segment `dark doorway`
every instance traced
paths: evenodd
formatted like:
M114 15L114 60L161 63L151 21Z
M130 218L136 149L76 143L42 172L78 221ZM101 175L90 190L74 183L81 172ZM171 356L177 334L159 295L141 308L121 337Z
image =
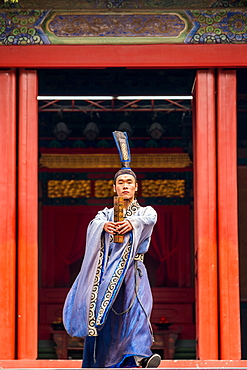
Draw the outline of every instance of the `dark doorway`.
M193 169L191 101L190 96L195 74L195 70L105 68L107 69L39 70L39 142L40 164L39 176L40 190L40 230L39 234L40 246L40 295L39 306L40 310L39 337L40 341L51 340L50 327L53 322L60 321L62 305L66 294L79 270L83 256L86 227L97 211L106 206L112 207L111 179L117 169L100 165L93 155L112 156L116 151L111 131L122 130L128 132L132 155L139 158L139 167L136 169L140 183L137 200L143 205L149 204L157 209L160 221L157 225L150 250L145 259L154 296L154 307L152 321L154 325L164 316L180 333L181 349L176 352L175 358L195 358L194 342L195 338L193 261ZM86 154L90 158L91 167L81 168L75 166L75 157ZM159 167L157 163L161 154L168 159L165 166ZM145 162L147 155L152 155L154 159L153 165L148 166ZM176 293L177 297L181 296L186 290L185 299L181 303L181 298L171 298ZM44 314L47 309L49 305L49 315ZM106 190L101 192L103 183Z

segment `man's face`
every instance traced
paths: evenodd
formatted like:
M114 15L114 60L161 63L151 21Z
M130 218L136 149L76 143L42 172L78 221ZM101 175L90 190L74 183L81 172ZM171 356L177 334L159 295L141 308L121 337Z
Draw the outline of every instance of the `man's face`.
M135 193L136 190L137 192L137 184L135 179L132 175L124 174L119 176L118 176L116 180L116 184L114 184L114 191L116 191L118 196L122 196L124 199L128 199L131 203L134 199Z

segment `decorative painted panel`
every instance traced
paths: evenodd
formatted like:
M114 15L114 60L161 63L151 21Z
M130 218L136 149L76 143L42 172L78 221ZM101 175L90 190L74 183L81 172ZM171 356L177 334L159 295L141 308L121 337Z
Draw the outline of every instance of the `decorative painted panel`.
M40 172L39 175L41 197L43 205L90 205L111 206L113 197L113 180L114 172L98 172ZM170 170L166 172L151 172L149 173L137 172L139 186L137 196L142 199L142 205L154 204L159 205L165 204L168 205L186 205L190 204L191 200L192 178L193 174L188 168L183 171L174 170Z
M106 155L102 154L47 154L43 153L39 165L45 168L65 169L75 168L80 169L85 168L89 169L94 168L119 168L119 158L117 154ZM185 168L191 166L191 162L188 153L172 153L168 154L166 153L156 154L149 153L145 154L132 154L132 164L133 168Z
M36 44L40 45L45 44L49 44L50 42L44 32L40 29L40 25L42 21L48 12L40 10L4 10L0 12L0 45L32 45Z
M89 198L91 194L91 184L90 180L65 180L59 181L55 180L51 180L49 181L48 182L48 197L51 198L55 198L70 197L74 198L83 197Z
M212 7L243 7L247 5L247 0L110 0L112 1L104 0L74 0L73 2L66 0L43 0L42 2L39 0L4 0L0 6L11 7L17 7L35 9L56 9L107 9L105 10L119 9L169 9L167 8L176 9L194 8L196 9Z
M187 12L193 23L195 25L193 29L186 38L185 43L207 43L245 43L247 39L247 12L239 11L233 11L225 9L218 10L214 10L200 11L196 10Z
M189 24L189 19L177 13L155 14L111 14L107 13L101 14L79 14L57 13L55 12L49 16L51 17L46 23L46 31L53 43L66 42L66 39L73 38L75 43L91 43L96 38L114 38L113 43L116 38L121 38L122 43L128 43L128 38L148 38L152 37L159 38L160 43L162 41L160 38L166 38L175 40L180 38L187 29Z
M137 14L134 10L123 12L116 10L97 12L65 10L32 10L1 8L0 13L0 45L26 45L59 44L148 44L181 43L189 44L198 43L202 44L215 43L246 43L247 37L247 13L246 8L223 7L228 3L221 1L213 4L210 9L199 10L193 8L185 10L170 10L162 11L152 3L153 9L148 11L140 10ZM161 6L163 1L156 2ZM19 3L10 3L14 6ZM100 7L100 1L97 6Z

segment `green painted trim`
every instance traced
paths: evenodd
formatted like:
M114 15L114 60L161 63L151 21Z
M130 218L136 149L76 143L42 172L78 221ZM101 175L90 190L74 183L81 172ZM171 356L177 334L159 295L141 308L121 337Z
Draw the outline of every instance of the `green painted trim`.
M109 37L105 37L101 39L97 37L85 38L87 37L81 38L76 38L78 39L72 38L57 38L53 36L48 36L49 40L50 40L51 44L75 45L82 45L80 44L89 45L108 45L110 44L115 45L124 44L122 45L141 44L180 44L184 42L185 36L183 39L167 38L163 38L157 37L153 38L129 37L117 37L113 38Z

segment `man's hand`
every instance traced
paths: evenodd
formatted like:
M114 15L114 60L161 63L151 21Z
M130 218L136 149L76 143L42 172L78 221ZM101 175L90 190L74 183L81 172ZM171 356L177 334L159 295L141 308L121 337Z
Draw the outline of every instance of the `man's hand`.
M116 227L116 231L117 233L122 235L132 230L133 229L132 225L129 220L125 220L123 221L117 222L115 223Z
M125 221L115 222L106 222L104 225L104 230L110 234L114 235L116 234L120 234L122 235L132 230L133 229L132 224L127 220L123 220Z
M114 235L115 233L116 235L116 223L114 222L106 222L104 225L103 229L110 234Z

